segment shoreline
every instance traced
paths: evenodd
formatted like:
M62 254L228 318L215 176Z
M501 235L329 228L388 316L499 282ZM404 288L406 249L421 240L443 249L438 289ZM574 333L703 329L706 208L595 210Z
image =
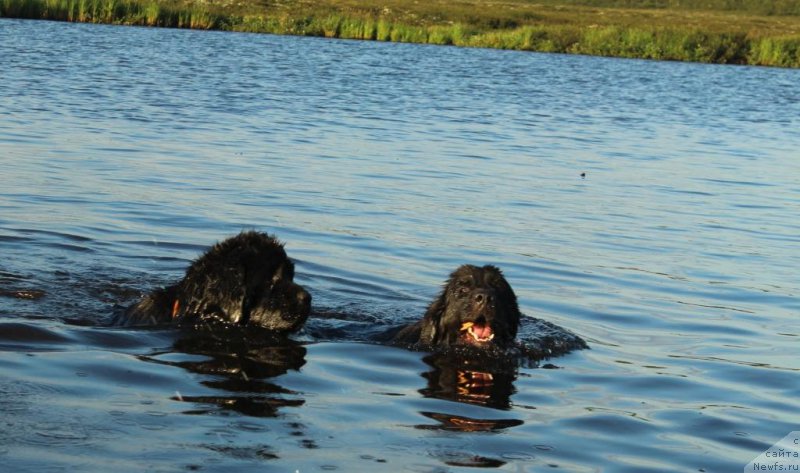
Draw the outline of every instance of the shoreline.
M205 3L179 3L168 0L0 0L0 18L36 19L75 22L198 29L456 46L655 60L800 68L800 16L767 16L729 11L563 6L571 0L550 0L551 6L511 2L492 8L488 0L479 0L449 8L444 4L402 10L395 5L415 6L396 0L393 8L366 0L351 0L358 3L318 3L312 4L292 3L269 7L239 6Z

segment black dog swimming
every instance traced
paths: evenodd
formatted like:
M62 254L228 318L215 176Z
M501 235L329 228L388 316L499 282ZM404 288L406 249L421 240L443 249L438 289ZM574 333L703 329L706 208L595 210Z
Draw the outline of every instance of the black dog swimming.
M271 331L287 333L299 330L305 322L310 312L311 297L307 291L293 282L294 274L294 264L288 257L281 243L273 237L264 233L247 231L216 244L189 266L183 279L176 284L154 291L116 317L112 324L129 326L144 325L194 325L207 322L260 327Z
M431 348L464 345L480 347L493 346L506 347L512 344L516 337L521 317L516 296L500 270L496 267L489 265L481 267L470 265L463 265L451 274L442 291L428 308L422 320L404 328L394 337L393 342L411 344Z
M421 350L440 352L455 349L473 356L485 354L490 356L514 352L531 360L537 360L566 353L575 349L588 348L584 340L568 331L551 323L531 317L522 317L515 293L499 268L491 265L482 266L462 265L450 275L441 292L430 305L420 321L387 333L390 343ZM526 329L521 342L516 339L521 326Z

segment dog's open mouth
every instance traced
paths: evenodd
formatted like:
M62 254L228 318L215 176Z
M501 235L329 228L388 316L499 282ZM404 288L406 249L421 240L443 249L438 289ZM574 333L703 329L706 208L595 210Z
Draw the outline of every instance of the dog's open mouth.
M480 321L474 322L466 322L462 324L460 331L466 332L469 338L479 343L485 343L491 341L495 336L490 325L484 322L482 324L483 318Z

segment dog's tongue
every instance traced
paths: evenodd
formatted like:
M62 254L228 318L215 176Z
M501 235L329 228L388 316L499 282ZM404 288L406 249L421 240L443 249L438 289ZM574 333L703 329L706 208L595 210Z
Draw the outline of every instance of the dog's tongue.
M485 339L490 337L492 333L491 327L487 324L484 325L476 324L471 327L473 332L479 339Z

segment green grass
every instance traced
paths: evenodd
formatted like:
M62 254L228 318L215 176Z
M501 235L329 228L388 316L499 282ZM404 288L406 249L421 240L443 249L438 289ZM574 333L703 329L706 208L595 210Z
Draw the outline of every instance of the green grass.
M800 67L800 0L514 0L299 0L101 0L0 0L0 16L9 17L151 26L225 30L433 44L652 59L792 67Z
M704 10L741 12L759 15L800 15L800 2L793 0L539 0L540 3L547 4L604 7L650 9L696 10L697 11Z
M0 17L26 18L78 22L104 23L202 29L214 29L223 25L223 15L213 13L198 5L185 5L167 4L151 0L142 1L134 0L0 0Z

